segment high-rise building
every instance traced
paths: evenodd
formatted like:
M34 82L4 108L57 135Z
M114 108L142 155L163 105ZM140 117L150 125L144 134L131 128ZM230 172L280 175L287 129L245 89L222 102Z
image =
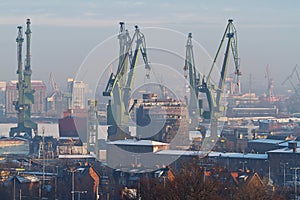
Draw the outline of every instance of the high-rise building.
M34 103L31 108L31 113L34 115L38 115L43 114L45 113L46 97L46 86L43 81L39 80L32 80L31 83L31 88L35 91L34 94ZM18 92L16 86L18 81L14 80L13 81L9 81L6 86L6 104L5 102L6 108L6 116L8 117L12 117L16 116L17 112L15 109L14 102L18 101Z
M86 106L86 84L82 81L77 81L70 78L68 80L68 88L71 95L71 101L70 108L73 109L84 109Z
M6 82L4 81L0 81L0 116L3 116L4 115L5 105L5 96L6 86Z

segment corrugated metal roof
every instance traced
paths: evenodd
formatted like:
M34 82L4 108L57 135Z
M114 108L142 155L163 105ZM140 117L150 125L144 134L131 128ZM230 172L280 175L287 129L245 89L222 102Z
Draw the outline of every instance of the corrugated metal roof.
M124 140L120 140L109 142L106 144L119 145L127 145L144 146L164 146L169 145L169 144L161 142L150 140L141 140L131 139L128 139Z
M238 158L243 159L241 158L248 159L264 159L262 160L268 159L268 155L266 154L251 154L235 153L230 153L214 152L210 152L208 156L211 157L219 157L234 158Z
M274 144L280 144L286 142L286 140L281 140L267 139L257 139L249 141L249 143L259 143Z
M231 153L215 152L211 152L207 154L210 157L221 157L232 158L236 158L255 159L267 159L269 155L265 154L251 154L235 153ZM175 150L161 150L163 151L156 152L156 154L165 155L169 155L186 156L203 156L207 153L206 152L200 151L193 151Z
M156 154L165 155L183 156L181 155L185 156L195 156L204 155L204 152L202 151L192 151L176 150L164 150L156 152Z
M284 148L268 151L267 153L294 153L292 148L286 148L288 147ZM300 152L300 148L296 148L296 152L295 153L299 154Z

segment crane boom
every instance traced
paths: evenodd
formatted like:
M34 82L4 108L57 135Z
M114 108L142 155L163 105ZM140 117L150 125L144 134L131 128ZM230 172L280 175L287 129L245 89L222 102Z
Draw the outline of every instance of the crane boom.
M298 66L296 65L293 69L292 73L283 81L281 85L284 85L288 80L289 82L293 88L296 94L299 94L299 90L295 85L293 82L293 76L295 72L296 74L297 79L300 83L300 79L299 74L297 68Z
M214 113L218 113L222 110L220 106L221 99L224 87L228 65L229 55L230 49L231 49L233 57L235 68L235 73L237 77L241 75L239 63L238 53L237 46L237 35L236 30L233 24L233 20L229 18L225 31L223 35L215 57L214 58L211 68L206 79L203 77L201 86L200 91L206 94L209 106L209 118L211 118ZM216 62L218 58L223 45L226 38L227 38L227 44L225 50L220 76L218 84L218 87L215 89L212 86L210 82L211 76L211 74L216 64ZM212 94L212 90L216 91L216 97L214 98Z

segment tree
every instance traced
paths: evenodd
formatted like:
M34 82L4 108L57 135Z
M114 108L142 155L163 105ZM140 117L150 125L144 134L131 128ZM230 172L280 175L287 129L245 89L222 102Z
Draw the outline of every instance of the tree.
M142 178L141 183L141 195L142 199L170 199L179 200L184 199L188 200L197 199L216 199L214 200L223 199L229 199L230 192L225 192L226 184L219 180L217 175L218 169L208 171L203 167L199 166L196 162L194 162L184 165L181 171L175 173L175 177L172 181L166 178Z

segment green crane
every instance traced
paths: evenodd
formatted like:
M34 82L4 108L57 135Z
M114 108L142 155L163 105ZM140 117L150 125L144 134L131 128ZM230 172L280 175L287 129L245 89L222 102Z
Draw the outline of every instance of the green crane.
M211 138L217 138L217 125L218 119L223 111L225 111L225 107L221 105L221 101L222 95L224 88L224 86L228 64L230 49L231 49L233 57L235 68L235 74L237 78L241 75L237 46L237 33L236 29L233 24L233 20L229 18L228 23L215 56L210 70L207 77L203 77L202 82L200 89L200 92L205 93L208 102L209 110L203 112L203 118L210 119L211 123ZM227 37L227 44L225 50L218 86L216 89L211 82L211 74L214 68L215 68L216 62L219 56L219 54L224 43Z
M34 91L31 87L31 73L32 75L31 64L30 46L31 32L30 25L31 23L29 18L26 23L27 27L25 34L26 34L26 51L25 68L23 72L22 66L22 46L24 41L23 36L22 27L18 25L18 35L16 40L17 44L17 54L18 70L17 68L18 80L17 86L18 94L18 101L14 102L15 108L18 113L18 123L17 127L11 128L9 133L10 137L14 137L15 135L19 135L24 132L26 136L32 138L32 129L37 136L37 124L31 120L31 106L34 102ZM24 76L22 78L22 72Z
M104 92L103 91L103 96L112 97L107 107L107 124L111 125L108 130L108 139L112 140L128 138L130 137L129 129L127 125L129 118L130 112L135 105L130 106L131 89L133 85L137 61L138 59L138 53L140 52L143 58L147 72L146 76L149 77L150 67L148 61L146 49L145 37L139 30L138 26L135 26L135 32L132 38L130 37L129 32L125 29L125 25L122 21L120 24L120 31L118 36L120 48L118 69L116 74L111 74ZM135 43L134 51L132 49ZM134 104L137 102L134 100Z

